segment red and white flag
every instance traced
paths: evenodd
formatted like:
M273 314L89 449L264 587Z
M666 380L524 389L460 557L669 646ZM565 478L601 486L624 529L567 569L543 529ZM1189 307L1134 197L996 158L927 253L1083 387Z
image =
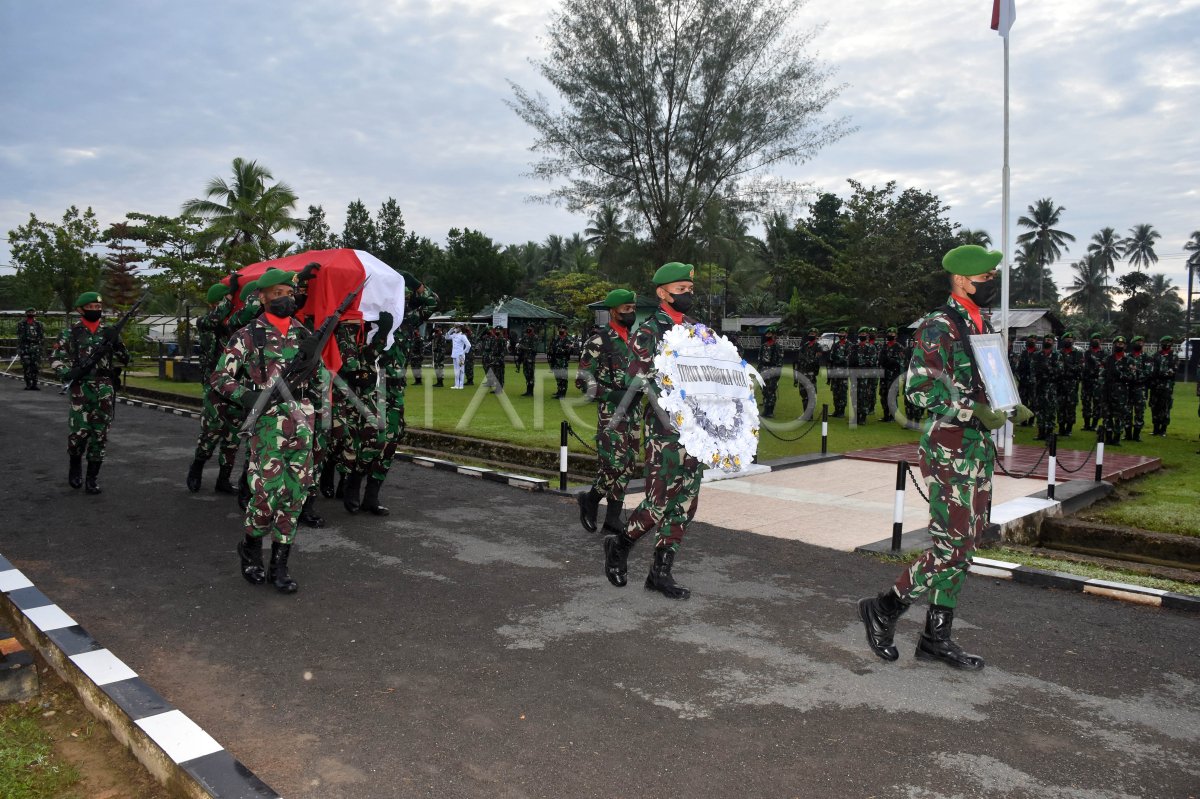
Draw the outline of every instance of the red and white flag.
M1016 17L1015 0L993 0L993 5L991 21L991 28L997 31L1001 37L1007 37Z

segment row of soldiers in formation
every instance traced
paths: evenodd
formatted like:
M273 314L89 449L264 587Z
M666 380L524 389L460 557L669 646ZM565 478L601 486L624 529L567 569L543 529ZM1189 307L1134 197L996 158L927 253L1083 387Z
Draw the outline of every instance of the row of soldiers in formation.
M1026 337L1024 351L1010 356L1022 403L1031 408L1037 416L1025 425L1037 424L1036 439L1043 440L1053 435L1069 436L1076 419L1076 409L1082 399L1083 431L1102 431L1106 444L1119 445L1123 434L1127 440L1140 441L1148 399L1153 426L1152 435L1165 437L1169 425L1178 360L1172 336L1161 337L1157 353L1146 352L1144 337L1135 335L1128 343L1123 335L1113 338L1111 353L1104 353L1101 334L1093 333L1085 350L1076 349L1074 332L1067 331L1058 343L1052 335Z
M877 328L861 326L855 341L851 341L849 327L839 328L827 358L827 381L833 397L833 418L846 418L851 374L862 372L854 381L854 410L857 424L865 424L880 403L883 421L893 421L899 378L904 374L912 355L912 346L900 343L896 327L887 328L883 341L879 341ZM805 409L803 419L811 419L815 407L818 377L823 359L817 328L810 328L793 361L793 385L801 389ZM764 377L762 416L772 418L777 400L779 378L784 366L784 354L774 329L767 329L760 352L757 367ZM905 399L905 416L913 424L920 422L922 411Z

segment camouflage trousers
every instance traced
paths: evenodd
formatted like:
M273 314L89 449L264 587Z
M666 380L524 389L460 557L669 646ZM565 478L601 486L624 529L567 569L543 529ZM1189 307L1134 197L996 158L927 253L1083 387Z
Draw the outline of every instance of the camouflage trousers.
M774 413L774 409L777 401L779 377L777 369L770 369L763 373L764 383L762 387L763 405L763 415L770 415Z
M77 380L70 386L70 396L68 451L71 455L86 455L86 460L100 462L104 460L107 436L115 411L115 388L110 381Z
M521 362L521 371L526 382L528 388L531 389L535 380L536 360L528 359Z
M383 415L377 404L376 386L373 382L369 387L352 390L347 389L340 393L335 415L340 421L339 433L340 437L339 458L337 466L339 472L345 474L355 470L368 471L379 457L382 449L380 431L383 421Z
M475 367L475 356L471 353L474 351L469 351L464 358L464 367L465 385L474 385Z
M248 479L251 495L244 521L245 533L258 538L269 536L280 543L289 544L294 540L297 518L314 482L313 456L316 416L311 403L306 400L302 402L286 401L266 410L256 422L249 442Z
M1170 422L1170 416L1173 403L1173 384L1153 385L1149 391L1149 402L1153 424L1165 431Z
M1102 404L1098 394L1098 380L1082 380L1080 394L1083 417L1086 425L1102 416L1101 410Z
M378 431L379 455L372 463L369 477L381 481L386 479L394 460L396 450L406 428L405 415L405 396L403 387L388 387L386 395L384 426Z
M928 592L930 604L954 608L970 562L988 520L994 465L994 448L988 436L970 429L936 424L921 437L919 445L920 469L926 481L930 500L930 516L929 531L934 543L895 583L895 592L906 601L913 601Z
M828 382L831 390L834 408L833 412L835 416L841 416L845 414L847 405L848 391L848 380L842 376L838 378L830 378Z
M209 385L205 383L201 421L201 431L197 441L194 458L201 461L208 461L219 447L218 463L221 467L232 466L236 457L239 442L238 435L243 416L241 412L217 394Z
M39 352L32 352L26 351L20 353L19 358L21 362L24 380L28 384L36 383L38 379L41 357Z
M1142 386L1136 386L1130 393L1130 416L1131 414L1130 424L1135 431L1141 430L1144 425L1145 420L1146 400L1146 389Z
M810 369L799 372L797 376L799 384L799 391L802 404L802 412L801 419L805 421L811 420L814 416L817 403L818 391L817 381L819 376L819 369L815 372Z
M645 469L646 485L646 496L629 517L625 533L635 541L651 530L656 530L656 546L678 551L688 524L695 515L703 470L699 461L688 455L676 436L660 437L647 434L645 443L646 455Z
M1057 413L1057 419L1060 429L1069 431L1075 422L1079 400L1079 381L1072 380L1060 383L1057 387L1058 404Z
M445 355L440 353L433 356L433 365L435 372L436 380L439 382L443 382L444 374Z
M506 370L506 363L502 360L489 360L484 362L484 367L491 384L495 388L503 388L505 384Z
M899 394L903 388L901 377L902 373L887 371L879 382L879 396L881 408L884 416L890 418L894 417L899 408Z
M1039 387L1036 404L1033 409L1035 413L1039 435L1045 436L1055 432L1059 402L1056 388L1052 385L1048 387Z
M1105 389L1102 405L1105 431L1118 438L1123 434L1126 427L1130 426L1131 420L1130 391L1124 386L1118 385Z
M610 502L623 503L628 483L635 471L637 463L637 446L636 425L626 413L621 419L614 422L615 404L602 400L598 409L596 446L599 463L599 470L592 489L602 495Z

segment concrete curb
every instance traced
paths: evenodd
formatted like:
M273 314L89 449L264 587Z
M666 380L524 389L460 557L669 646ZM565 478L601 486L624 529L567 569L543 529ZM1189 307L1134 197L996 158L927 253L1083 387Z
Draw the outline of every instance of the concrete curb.
M280 796L180 710L171 705L114 654L102 646L12 564L0 554L0 612L79 695L82 701L162 784L179 795L201 799L276 799Z
M1091 594L1129 602L1197 613L1200 609L1200 598L1153 588L1083 577L1065 573L1034 568L1015 563L975 557L969 570L973 574L1007 580L1030 585Z

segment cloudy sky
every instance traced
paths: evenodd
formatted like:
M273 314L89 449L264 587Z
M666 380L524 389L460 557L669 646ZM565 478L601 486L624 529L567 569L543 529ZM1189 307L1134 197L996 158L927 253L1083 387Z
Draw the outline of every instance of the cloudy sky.
M529 60L538 56L551 0L300 0L292 2L0 1L0 234L24 222L30 212L54 220L71 204L93 207L104 224L133 211L173 214L237 156L258 160L298 191L302 207L321 203L338 231L348 202L359 197L373 210L390 195L398 198L411 230L441 242L450 226L477 227L504 244L583 230L585 220L553 207L526 201L546 186L526 177L532 133L503 103L511 94L507 81L541 88ZM1066 207L1061 226L1080 240L1055 270L1061 286L1092 233L1107 225L1123 233L1136 223L1151 222L1162 234L1159 270L1185 283L1183 244L1200 222L1200 0L1017 0L1018 18L1011 37L1011 155L1014 216L1041 196ZM952 207L953 221L1000 236L1002 129L1002 40L988 28L991 0L809 0L796 25L824 25L814 47L846 86L830 114L848 117L858 129L805 164L787 166L778 174L844 195L848 177L875 184L889 180L935 192ZM0 241L0 272L10 272L7 241Z

